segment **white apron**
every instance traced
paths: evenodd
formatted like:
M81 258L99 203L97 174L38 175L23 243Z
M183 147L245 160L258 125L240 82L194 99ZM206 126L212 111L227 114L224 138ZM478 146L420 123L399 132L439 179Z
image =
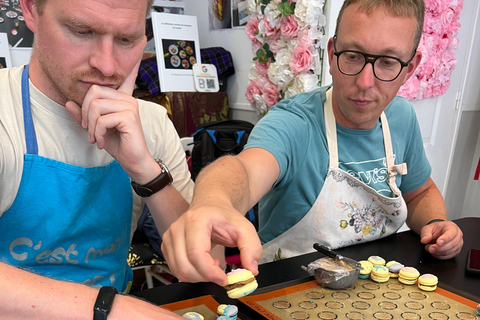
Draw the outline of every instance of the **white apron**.
M377 191L338 167L338 156L336 124L332 106L332 89L326 91L326 99L324 109L327 140L329 151L330 163L326 179L320 193L312 207L299 222L279 236L263 245L263 253L260 263L266 263L277 259L290 257L315 251L312 245L317 242L333 249L370 241L385 237L396 232L406 220L407 214L406 204L395 182L396 173L406 174L406 164L394 165L394 160L389 128L385 113L381 115L382 128L384 139L388 177L387 181L395 197L388 197L378 193Z

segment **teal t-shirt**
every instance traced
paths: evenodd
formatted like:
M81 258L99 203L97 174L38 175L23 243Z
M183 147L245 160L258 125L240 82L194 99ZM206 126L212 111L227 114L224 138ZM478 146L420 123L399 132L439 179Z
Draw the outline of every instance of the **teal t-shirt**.
M297 223L311 208L323 187L329 164L329 155L324 122L324 112L325 92L328 87L322 87L311 92L299 94L291 98L283 100L275 106L255 125L245 148L261 148L270 152L276 159L280 168L280 175L273 187L259 202L259 236L263 244L275 238ZM408 175L397 175L396 184L403 193L408 193L422 186L430 178L431 168L424 151L423 142L414 109L406 99L396 96L384 111L390 128L395 164L407 163ZM367 130L350 129L337 124L337 133L339 164L340 168L356 177L385 196L394 196L387 183L387 172L382 129L380 119L373 129Z

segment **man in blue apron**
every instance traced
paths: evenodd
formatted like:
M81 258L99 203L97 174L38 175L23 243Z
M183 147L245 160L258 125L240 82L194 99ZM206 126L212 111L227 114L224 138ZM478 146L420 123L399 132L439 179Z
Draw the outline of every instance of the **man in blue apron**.
M457 225L447 220L443 197L430 177L431 169L426 157L418 123L410 103L396 94L401 86L413 73L421 60L421 52L416 50L422 34L425 7L423 1L394 1L346 0L341 10L334 36L328 41L328 54L333 84L283 100L271 109L256 125L243 152L238 156L221 158L204 170L197 179L194 199L190 208L164 235L162 249L169 265L180 279L186 281L210 280L223 285L227 280L208 253L209 238L216 243L239 247L243 266L256 273L258 264L280 257L289 257L313 251L312 243L319 242L333 249L382 238L394 233L405 223L420 236L426 250L439 259L448 259L458 254L463 244L463 235ZM242 215L259 200L259 237ZM185 252L199 252L204 253L189 257ZM178 240L183 235L185 242Z
M163 107L155 104L134 99L132 95L136 75L146 42L145 19L153 1L115 0L23 0L21 4L26 24L36 34L30 64L0 71L0 233L0 278L2 286L0 297L0 314L6 318L40 318L48 319L82 317L98 319L110 319L177 318L173 314L134 299L114 294L128 291L133 275L127 263L130 240L143 207L147 204L161 234L187 207L194 189L179 138Z

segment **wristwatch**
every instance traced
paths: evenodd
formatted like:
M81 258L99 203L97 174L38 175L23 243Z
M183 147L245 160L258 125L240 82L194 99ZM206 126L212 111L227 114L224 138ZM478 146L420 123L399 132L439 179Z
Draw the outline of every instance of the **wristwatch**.
M161 190L165 187L173 182L173 179L169 171L164 162L160 159L156 159L155 160L163 171L154 179L146 184L142 185L139 184L134 181L131 181L132 188L139 196L144 197L148 197L157 192Z
M100 288L94 307L93 312L94 310L94 315L93 320L106 320L109 313L111 309L113 301L115 296L118 292L116 288L108 286L104 286Z

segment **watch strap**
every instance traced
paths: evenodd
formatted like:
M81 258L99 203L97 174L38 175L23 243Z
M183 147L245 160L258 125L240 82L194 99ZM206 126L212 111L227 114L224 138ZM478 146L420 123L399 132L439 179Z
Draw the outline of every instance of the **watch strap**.
M131 184L133 189L139 196L144 197L148 197L157 192L161 190L174 181L167 167L163 161L159 159L156 159L157 164L159 165L162 171L158 176L151 181L146 184L141 185L132 180Z
M118 292L116 288L108 286L105 286L100 288L93 310L94 314L93 319L96 320L106 320L109 313L111 309L115 296Z

